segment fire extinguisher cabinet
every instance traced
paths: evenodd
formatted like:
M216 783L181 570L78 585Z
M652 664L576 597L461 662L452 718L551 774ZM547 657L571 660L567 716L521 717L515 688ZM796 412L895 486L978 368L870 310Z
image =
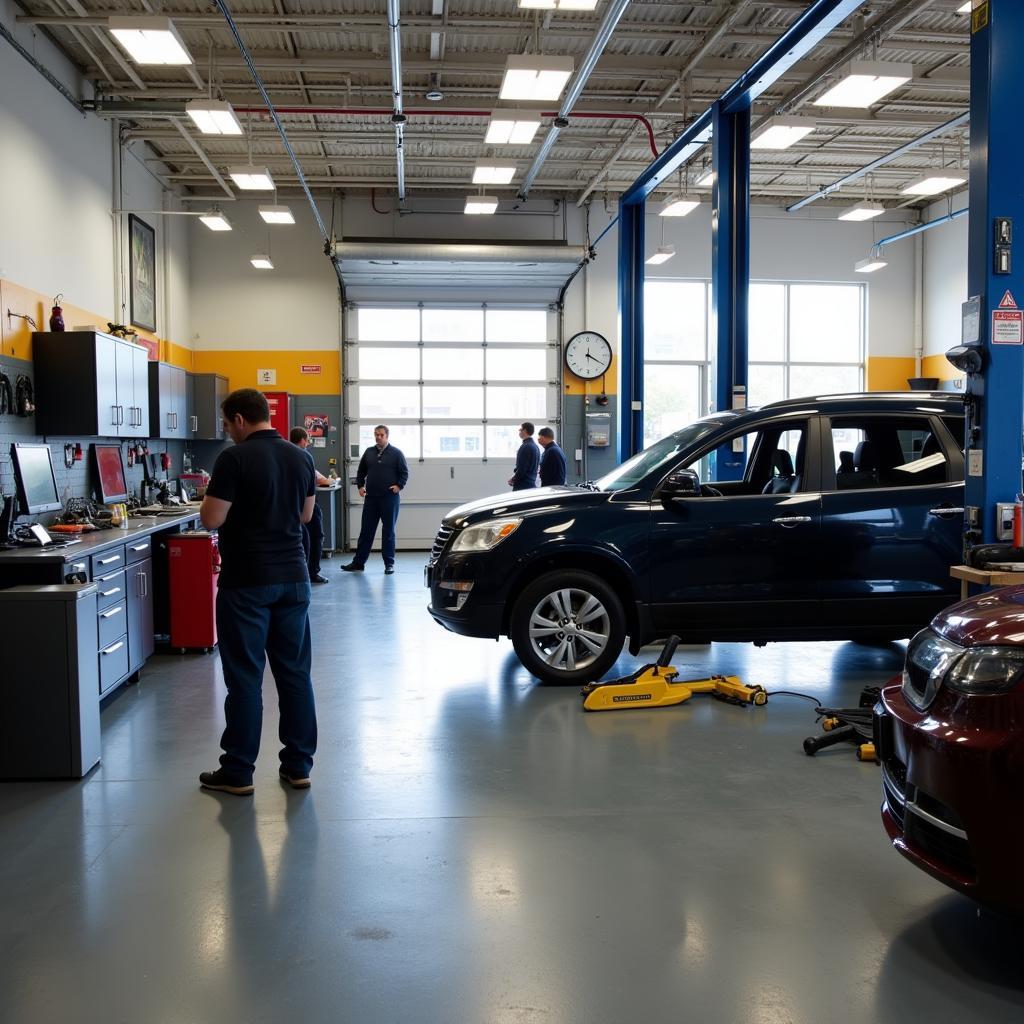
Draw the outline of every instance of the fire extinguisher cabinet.
M216 535L204 531L195 531L175 535L168 542L168 557L170 588L170 644L182 653L190 649L211 650L217 643L215 613L217 582L220 566L220 561Z

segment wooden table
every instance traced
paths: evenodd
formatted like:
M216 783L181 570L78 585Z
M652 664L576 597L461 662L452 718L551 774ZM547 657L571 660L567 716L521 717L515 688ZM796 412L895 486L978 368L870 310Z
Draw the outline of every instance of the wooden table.
M998 587L1024 583L1024 572L1017 572L994 570L985 570L963 565L951 566L950 573L951 577L961 580L961 599L964 600L969 596L968 589L970 583Z

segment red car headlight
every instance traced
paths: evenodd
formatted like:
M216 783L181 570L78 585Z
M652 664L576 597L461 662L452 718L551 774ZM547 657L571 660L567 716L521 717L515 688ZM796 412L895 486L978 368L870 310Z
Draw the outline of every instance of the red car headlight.
M987 647L968 648L955 662L945 676L944 683L953 689L966 694L994 694L1008 691L1024 680L1024 650L993 646Z

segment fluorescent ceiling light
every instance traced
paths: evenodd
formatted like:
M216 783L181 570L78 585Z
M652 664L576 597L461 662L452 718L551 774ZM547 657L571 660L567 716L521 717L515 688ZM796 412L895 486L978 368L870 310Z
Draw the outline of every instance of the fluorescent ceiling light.
M497 110L492 113L484 143L493 145L510 144L529 144L533 139L541 124L540 113L522 110Z
M244 132L229 102L207 99L205 100L193 100L186 104L186 112L203 135L240 135Z
M560 97L574 69L574 61L569 57L530 55L509 55L499 95L502 100L553 101Z
M506 185L511 182L515 174L516 169L515 165L475 164L473 179L473 184L493 184Z
M497 197L484 195L474 195L472 196L467 196L465 202L464 214L471 215L486 215L495 214L499 201Z
M814 131L817 123L813 118L776 116L768 119L765 125L750 142L750 149L777 150L786 149Z
M258 190L269 191L274 189L273 181L268 168L251 165L241 165L228 168L230 176L239 188L245 190Z
M108 29L134 62L141 65L191 65L193 61L173 24L169 18L160 16L136 16L132 17L109 17Z
M927 196L936 195L949 190L965 183L967 179L965 175L955 173L933 173L915 181L901 189L901 194Z
M967 14L971 12L972 8L972 0L967 0L967 2L963 4L957 10L957 14Z
M844 77L813 102L817 106L867 108L901 85L913 79L913 68L911 64L873 61L852 61L843 68Z
M695 181L695 187L700 188L709 188L713 185L715 176L713 171L710 167Z
M872 255L855 263L855 272L862 273L872 273L889 265L888 261L877 255Z
M230 231L232 228L230 223L224 214L216 210L211 210L206 213L199 216L203 224L213 231Z
M250 262L253 267L257 269L268 270L273 270L274 266L268 254L255 254L250 258Z
M669 245L659 247L656 252L645 261L647 265L659 265L671 259L675 254L674 246Z
M260 205L258 210L261 217L267 224L294 224L295 220L289 206L285 205Z
M838 216L838 220L859 222L868 220L878 216L884 213L885 209L884 205L878 203L863 201L852 206L842 211Z
M596 9L598 0L518 0L519 9L565 10L592 11Z
M698 207L701 203L701 199L683 194L668 197L658 215L665 217L684 217Z

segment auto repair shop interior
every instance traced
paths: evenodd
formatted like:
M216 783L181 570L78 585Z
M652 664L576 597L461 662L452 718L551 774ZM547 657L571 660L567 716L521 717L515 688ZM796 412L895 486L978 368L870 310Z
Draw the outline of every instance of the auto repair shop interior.
M1024 201L1020 188L1024 5L1015 0L190 0L0 0L0 894L0 1019L5 1021L328 1022L784 1022L1021 1021L1024 1000L1020 945L1024 887L1024 541L1021 524L1024 385ZM325 540L309 608L319 743L307 790L279 778L277 689L265 671L263 741L250 795L200 788L199 773L218 764L226 691L215 623L218 535L200 528L200 502L227 438L220 403L240 387L265 392L275 429L306 428ZM378 535L363 566L356 545L365 509L358 467L382 423L407 461L393 572ZM539 455L523 423L549 428L566 459L565 481L541 486L521 460Z

